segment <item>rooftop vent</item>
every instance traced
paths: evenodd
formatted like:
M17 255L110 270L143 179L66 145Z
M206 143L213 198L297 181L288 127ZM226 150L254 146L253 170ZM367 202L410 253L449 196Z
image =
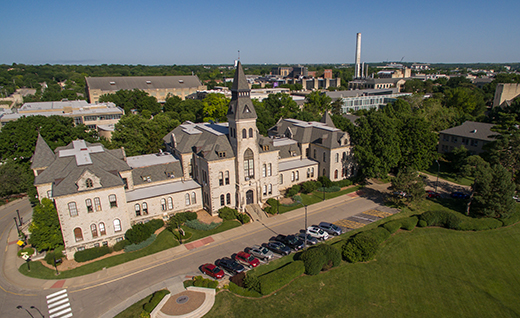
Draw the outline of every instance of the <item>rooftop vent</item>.
M472 133L476 133L477 131L477 129L475 129L470 132Z
M146 81L146 84L151 84L151 81Z
M113 80L112 82L111 80L110 85L115 85L116 84Z
M180 79L179 78L179 83L184 83L184 80Z

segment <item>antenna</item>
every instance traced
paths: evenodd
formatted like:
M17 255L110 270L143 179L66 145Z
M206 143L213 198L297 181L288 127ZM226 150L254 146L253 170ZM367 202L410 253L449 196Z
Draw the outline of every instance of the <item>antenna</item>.
M240 50L238 50L238 60L240 60Z

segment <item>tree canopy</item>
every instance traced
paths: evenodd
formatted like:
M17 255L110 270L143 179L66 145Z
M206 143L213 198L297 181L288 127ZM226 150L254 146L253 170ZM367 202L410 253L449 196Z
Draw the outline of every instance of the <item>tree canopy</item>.
M31 233L29 240L30 244L40 251L54 249L64 244L59 220L57 212L53 202L49 199L43 198L40 203L36 205L33 209L32 223L30 224L29 229Z

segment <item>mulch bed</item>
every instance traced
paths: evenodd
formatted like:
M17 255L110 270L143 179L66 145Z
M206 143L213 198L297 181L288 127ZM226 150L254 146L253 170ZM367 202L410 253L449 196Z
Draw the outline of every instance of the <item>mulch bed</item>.
M189 291L185 291L175 295L172 295L160 310L163 313L167 315L184 315L193 311L200 307L204 303L206 296L206 294L202 292ZM186 296L189 297L188 301L181 304L177 303L177 299L182 296Z

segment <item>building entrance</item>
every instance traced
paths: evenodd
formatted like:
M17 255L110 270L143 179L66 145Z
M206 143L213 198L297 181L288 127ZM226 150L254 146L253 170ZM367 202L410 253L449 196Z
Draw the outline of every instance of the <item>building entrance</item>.
M253 192L254 191L250 190L246 192L246 203L247 205L252 204L254 203L253 198Z

